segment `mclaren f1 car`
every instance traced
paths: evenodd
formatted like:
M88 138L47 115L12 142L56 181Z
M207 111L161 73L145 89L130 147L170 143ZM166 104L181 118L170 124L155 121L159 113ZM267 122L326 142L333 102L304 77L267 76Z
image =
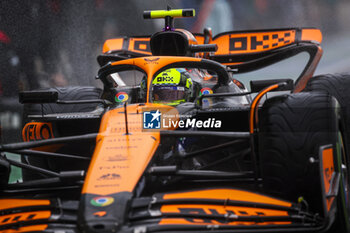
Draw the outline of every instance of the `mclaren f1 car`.
M205 29L203 34L193 34L185 30L173 28L173 18L194 16L194 9L170 10L162 11L146 11L144 18L165 18L165 28L151 36L123 37L107 40L98 61L101 66L96 77L103 82L103 90L93 87L72 87L20 92L20 102L24 104L25 120L22 133L23 142L0 145L0 232L108 232L131 233L188 232L350 232L349 157L350 96L346 88L350 86L349 75L313 75L322 54L321 46L322 34L317 28L294 28L252 31L237 31L221 33L213 37L210 29ZM7 182L13 165L22 169L23 182L14 183ZM7 152L21 154L21 162L6 157ZM290 59L294 62L284 67L283 62ZM298 74L293 78L288 74L297 70ZM274 67L271 72L266 72L267 67ZM303 63L299 55L307 59ZM264 71L260 76L256 71ZM302 62L302 69L297 68Z

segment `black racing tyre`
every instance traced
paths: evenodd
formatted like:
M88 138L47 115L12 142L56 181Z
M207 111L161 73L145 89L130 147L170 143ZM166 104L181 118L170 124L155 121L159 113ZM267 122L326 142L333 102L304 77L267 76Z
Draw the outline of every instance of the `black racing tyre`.
M319 167L318 163L312 163L311 157L316 161L318 160L319 148L324 145L333 145L334 150L339 139L339 123L338 104L335 98L325 93L299 93L275 97L267 100L264 104L259 116L259 151L261 171L264 192L293 202L297 202L299 197L303 197L309 205L311 211L318 213L322 213L322 197L320 187Z
M310 79L304 91L315 92L324 92L328 93L333 96L337 99L341 107L341 116L343 120L344 124L344 134L345 139L350 139L350 80L350 74L328 74L326 75L322 75L316 76ZM347 151L350 151L350 140L345 140L345 146Z
M41 104L24 104L23 123L25 124L29 122L29 115L51 114L58 113L70 113L87 112L95 110L99 103L79 104L67 104L45 103L42 110ZM51 91L58 91L58 100L78 100L99 99L103 90L95 87L85 86L87 87L79 86L75 86L73 87L58 87L47 89ZM22 161L29 164L46 169L59 171L59 170L69 170L70 162L61 159L59 160L36 157L31 157L22 155ZM70 136L84 133L79 125L75 124L71 124L57 130L62 135L55 135L58 136ZM46 176L44 176L26 169L22 169L22 176L24 181L42 178ZM82 155L80 153L76 153L70 148L64 148L56 152L63 153ZM66 168L62 169L63 163ZM86 126L82 128L87 128ZM70 170L74 170L74 168Z
M342 133L343 134L344 142L343 142L345 149L343 152L343 166L345 165L346 168L350 167L350 160L347 155L350 151L350 91L349 93L350 85L350 74L328 74L324 75L319 75L314 77L310 79L304 91L315 92L324 92L329 94L335 97L338 101L341 107L342 127L344 129ZM348 169L346 169L346 173L341 175L343 175L340 189L343 190L338 197L338 208L336 222L330 232L350 232L350 225L349 220L350 214L349 191L347 192L345 191L349 189L349 175Z

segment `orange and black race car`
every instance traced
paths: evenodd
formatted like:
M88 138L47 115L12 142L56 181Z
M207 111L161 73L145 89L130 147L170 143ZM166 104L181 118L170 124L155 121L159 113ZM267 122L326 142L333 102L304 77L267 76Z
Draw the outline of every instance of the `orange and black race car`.
M151 36L117 38L106 41L98 61L101 67L96 78L102 81L104 88L84 87L55 88L21 93L20 99L25 109L25 124L22 131L23 142L0 145L0 232L109 232L132 233L189 232L349 232L349 157L350 96L346 88L350 86L350 77L345 75L323 75L312 77L322 54L320 30L311 28L297 28L251 31L226 32L212 37L211 30L206 28L203 35L173 28L173 18L194 16L194 10L169 10L163 11L144 12L144 18L165 18L165 28ZM22 168L23 182L7 184L12 165ZM5 152L22 154L22 161L16 161L6 157Z

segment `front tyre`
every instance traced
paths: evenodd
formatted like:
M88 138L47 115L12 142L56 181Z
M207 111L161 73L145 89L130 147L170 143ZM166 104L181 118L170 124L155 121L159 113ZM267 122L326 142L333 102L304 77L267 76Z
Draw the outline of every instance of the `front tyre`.
M261 171L264 192L293 202L297 202L298 198L302 196L308 202L310 211L323 215L323 210L322 205L323 201L320 180L318 163L312 163L311 160L318 161L319 157L319 147L331 144L334 152L339 140L338 135L339 131L338 127L339 123L338 104L335 98L325 93L298 93L288 95L274 97L266 101L260 113L259 119L259 150Z

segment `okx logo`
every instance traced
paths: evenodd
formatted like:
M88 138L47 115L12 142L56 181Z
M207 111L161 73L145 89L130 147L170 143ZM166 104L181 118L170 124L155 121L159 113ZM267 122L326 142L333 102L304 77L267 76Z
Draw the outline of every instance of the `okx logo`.
M157 111L147 111L143 112L143 128L146 129L160 129L161 127L161 114L158 109Z

